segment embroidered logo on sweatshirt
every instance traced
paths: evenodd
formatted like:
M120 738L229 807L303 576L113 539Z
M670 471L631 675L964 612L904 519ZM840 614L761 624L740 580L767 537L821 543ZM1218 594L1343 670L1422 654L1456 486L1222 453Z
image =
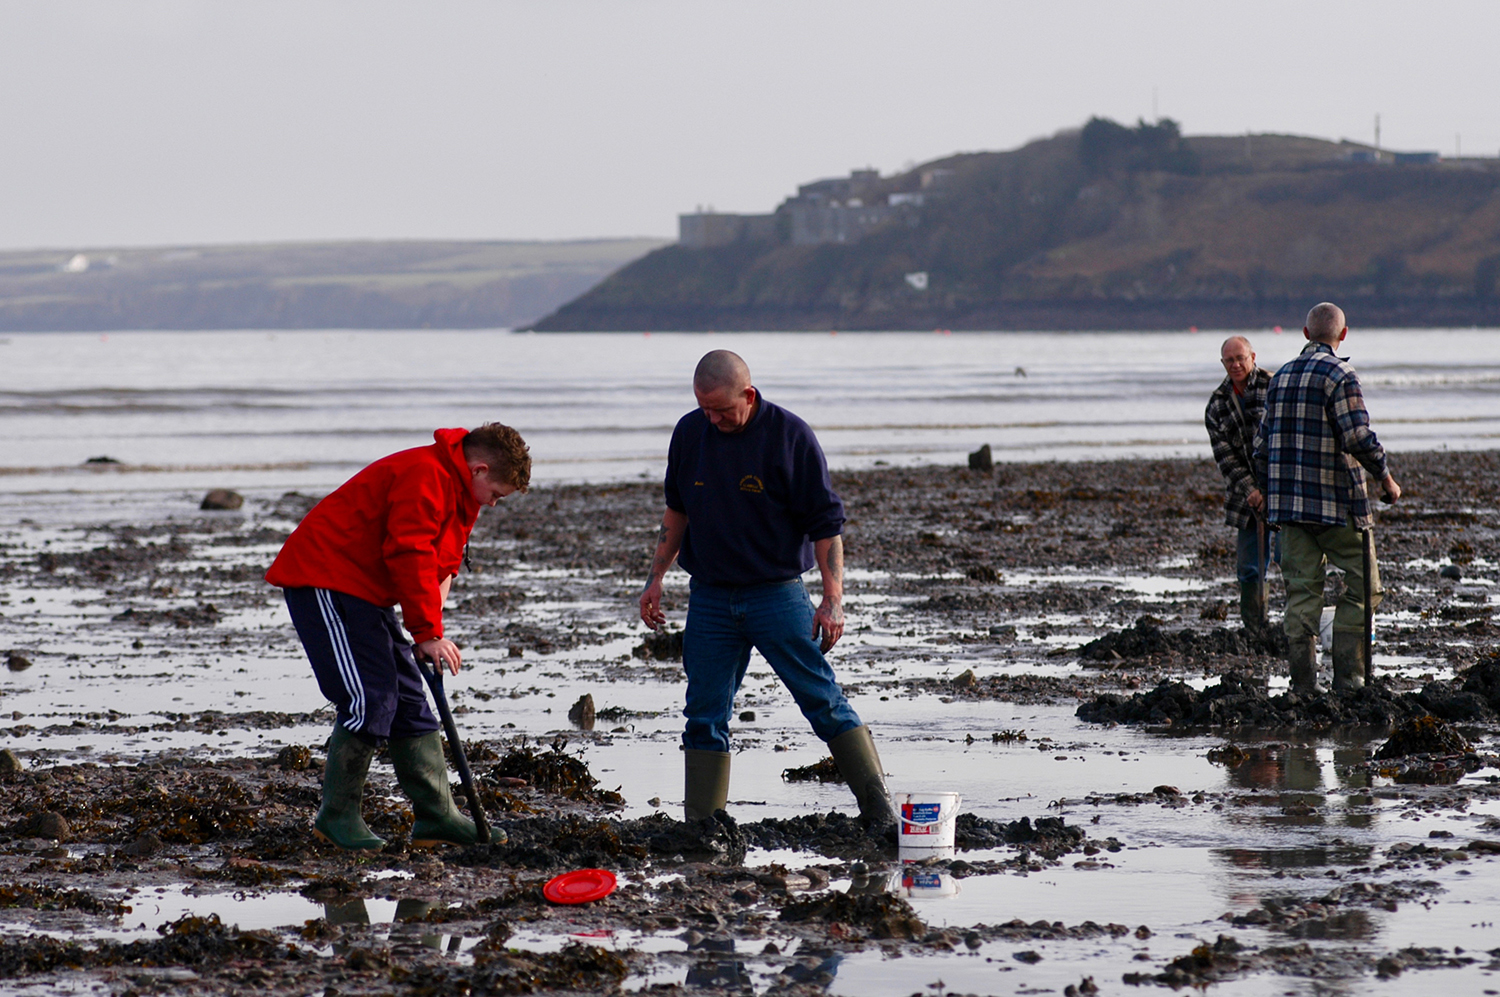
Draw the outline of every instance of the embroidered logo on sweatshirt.
M747 475L739 481L739 488L741 491L759 494L764 492L764 487L761 479L753 475Z

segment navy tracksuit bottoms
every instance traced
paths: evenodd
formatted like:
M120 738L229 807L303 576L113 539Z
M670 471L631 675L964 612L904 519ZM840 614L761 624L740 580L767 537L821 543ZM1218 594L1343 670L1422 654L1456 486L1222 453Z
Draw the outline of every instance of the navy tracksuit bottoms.
M322 588L285 588L284 595L295 627L323 695L337 707L337 722L369 743L420 736L440 728L428 705L425 687L413 653L392 608L378 606L351 595Z

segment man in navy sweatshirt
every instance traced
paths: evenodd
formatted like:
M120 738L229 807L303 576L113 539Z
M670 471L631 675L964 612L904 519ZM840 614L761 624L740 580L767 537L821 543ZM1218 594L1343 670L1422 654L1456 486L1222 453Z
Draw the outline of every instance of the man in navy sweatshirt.
M752 648L760 651L793 696L816 734L825 742L857 800L865 825L880 832L895 823L880 761L868 729L847 701L824 655L843 634L842 587L844 506L832 487L824 456L812 431L799 417L765 400L751 382L748 366L734 353L718 349L702 357L692 382L699 408L680 419L671 439L665 485L666 508L648 581L640 597L640 617L653 630L663 626L662 578L676 559L691 576L691 593L684 638L684 666L688 682L685 711L685 819L692 821L710 817L726 805L730 773L729 724L734 697L744 677ZM822 602L815 610L800 576L816 563L822 578Z

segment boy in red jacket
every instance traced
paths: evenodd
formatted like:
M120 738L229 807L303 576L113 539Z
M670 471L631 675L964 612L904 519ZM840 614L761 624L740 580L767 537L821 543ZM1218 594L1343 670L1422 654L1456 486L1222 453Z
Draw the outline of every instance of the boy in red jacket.
M378 850L385 845L362 821L361 800L370 762L379 745L386 742L401 787L414 804L413 845L476 842L476 827L453 803L437 721L429 709L417 656L459 673L461 654L443 632L442 607L480 509L529 486L531 459L526 445L515 429L493 422L474 430L440 429L432 445L399 452L371 464L317 504L290 536L265 577L270 584L282 587L291 616L323 694L338 710L324 774L322 804L314 824L316 836L350 850ZM392 608L398 604L416 646L407 640Z

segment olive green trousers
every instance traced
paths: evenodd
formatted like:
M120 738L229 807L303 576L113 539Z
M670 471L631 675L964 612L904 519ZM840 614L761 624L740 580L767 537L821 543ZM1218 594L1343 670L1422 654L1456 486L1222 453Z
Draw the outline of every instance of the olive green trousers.
M1345 590L1336 604L1333 627L1335 631L1363 633L1365 598L1362 533L1350 525L1292 524L1282 524L1280 534L1281 570L1287 594L1284 628L1289 640L1318 636L1323 606L1326 566L1330 564L1344 571ZM1373 558L1373 538L1371 573L1373 607L1379 605L1383 594L1377 564Z

